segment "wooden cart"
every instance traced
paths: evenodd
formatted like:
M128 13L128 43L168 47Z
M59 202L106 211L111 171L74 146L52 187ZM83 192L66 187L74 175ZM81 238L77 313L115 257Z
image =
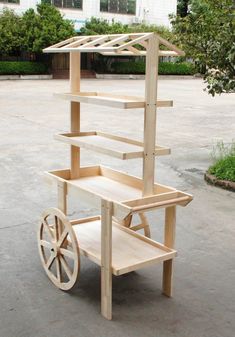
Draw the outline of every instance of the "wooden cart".
M125 34L93 36L77 36L48 47L43 51L50 53L70 53L70 92L57 95L71 102L71 129L69 133L57 135L55 138L70 145L71 157L71 168L45 173L57 184L58 192L58 208L50 208L43 213L38 236L39 250L43 266L50 280L59 288L63 290L69 290L75 285L79 275L80 253L101 266L101 311L103 316L108 319L112 319L112 275L121 275L155 263L163 262L163 293L168 296L172 296L172 269L173 259L176 255L174 248L176 205L185 206L192 200L192 196L170 187L154 183L155 156L166 155L170 153L170 149L156 145L156 113L157 107L172 106L172 101L157 99L158 60L160 56L171 56L184 55L182 51L155 33L140 33L136 34ZM119 55L146 56L146 67L145 94L144 98L132 96L123 96L100 92L80 92L80 52L95 52L105 55ZM144 108L144 136L142 142L96 131L84 132L80 131L80 103L98 104L112 108L129 109ZM80 147L92 150L124 160L136 158L143 158L143 175L142 179L102 166L80 167ZM92 217L78 220L69 220L66 215L67 203L67 197L69 193L74 193L84 200L101 209L101 216ZM165 237L163 245L150 238L150 229L145 212L165 208ZM139 214L140 224L132 225L132 214ZM144 235L137 233L140 229L144 230ZM165 50L159 49L160 44L164 46Z

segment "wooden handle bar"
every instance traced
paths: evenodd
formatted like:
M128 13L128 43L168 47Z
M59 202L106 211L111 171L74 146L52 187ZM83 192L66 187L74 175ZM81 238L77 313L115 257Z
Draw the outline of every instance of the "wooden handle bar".
M132 209L133 212L137 212L146 210L157 207L161 207L162 206L174 204L190 200L190 197L188 196L182 196L184 197L176 198L169 200L153 203L146 205L145 205L134 207Z

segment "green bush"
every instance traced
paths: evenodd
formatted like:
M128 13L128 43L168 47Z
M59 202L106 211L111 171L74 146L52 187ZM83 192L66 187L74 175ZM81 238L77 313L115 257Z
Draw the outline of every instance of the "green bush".
M208 170L209 173L215 176L219 179L223 180L227 180L235 182L235 143L231 143L233 144L225 146L223 142L219 142L213 150L213 153L212 158L213 156L215 162L214 163Z
M193 64L188 62L177 63L169 62L160 62L159 65L159 74L162 75L191 75L195 74L195 69ZM145 74L145 62L141 61L136 62L130 61L132 62L113 62L111 66L111 73L122 74Z
M46 65L42 63L36 62L31 62L21 61L17 62L7 61L0 61L0 75L25 75L40 74L44 74L48 73L48 70Z

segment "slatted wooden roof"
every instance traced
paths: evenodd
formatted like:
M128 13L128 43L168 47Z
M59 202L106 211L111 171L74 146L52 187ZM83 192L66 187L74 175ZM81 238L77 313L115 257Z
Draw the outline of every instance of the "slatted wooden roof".
M146 56L147 41L156 33L135 33L131 34L94 35L86 36L76 36L60 42L42 50L46 53L55 53L78 52L96 52L105 55L113 55L119 56L119 55L142 56ZM156 34L158 38L160 44L164 45L169 50L159 50L159 56L183 56L184 52L160 36Z

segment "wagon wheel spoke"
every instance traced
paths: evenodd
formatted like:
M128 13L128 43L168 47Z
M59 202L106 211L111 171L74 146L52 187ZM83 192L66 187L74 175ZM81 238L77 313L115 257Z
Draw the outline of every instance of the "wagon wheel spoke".
M59 282L62 282L62 278L61 267L61 263L59 258L57 255L56 260L56 268L57 278Z
M68 234L68 230L65 228L59 239L57 243L58 247L62 247L61 246L64 242L69 233Z
M51 254L46 263L46 268L49 269L50 269L50 268L52 265L54 261L55 257L55 255L53 254Z
M67 249L61 248L60 249L60 253L65 256L69 258L74 260L75 258L75 256L73 252Z
M52 244L49 242L44 240L40 240L40 245L46 248L51 249L52 249Z
M59 222L57 216L54 217L55 221L55 237L57 241L59 237Z
M52 241L55 239L55 238L50 228L50 226L45 218L43 221L43 224Z
M72 273L66 261L63 256L59 256L59 258L63 268L67 275L70 280L72 277Z

